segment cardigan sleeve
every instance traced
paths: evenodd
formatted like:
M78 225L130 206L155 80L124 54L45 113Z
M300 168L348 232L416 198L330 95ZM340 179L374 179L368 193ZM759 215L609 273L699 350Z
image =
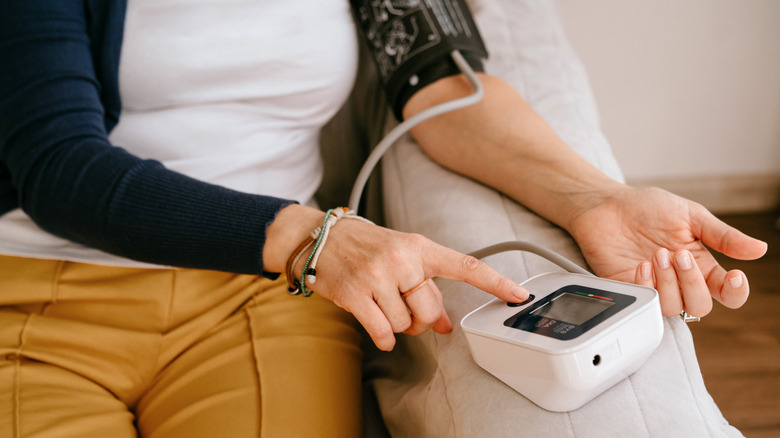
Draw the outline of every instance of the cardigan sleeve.
M136 157L109 142L100 83L95 72L93 45L98 44L88 31L90 21L108 18L91 16L83 0L0 0L0 176L11 181L17 204L42 228L55 235L114 254L149 263L263 275L262 251L267 226L273 221L279 210L294 201L242 193L199 181L166 169L161 163ZM121 28L108 31L121 34Z

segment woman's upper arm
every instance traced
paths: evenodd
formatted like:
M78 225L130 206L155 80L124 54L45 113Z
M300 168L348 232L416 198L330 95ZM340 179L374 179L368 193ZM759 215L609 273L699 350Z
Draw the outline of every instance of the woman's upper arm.
M106 125L112 125L112 117L106 117L101 93L108 91L101 85L117 78L99 78L97 72L106 71L105 58L97 67L94 60L106 55L103 43L108 37L120 42L123 13L95 16L92 6L101 3L78 0L0 0L0 180L0 184L11 184L16 206L20 206L37 224L51 233L88 246L146 262L248 273L262 273L262 249L266 227L289 201L237 192L202 182L168 170L156 161L144 160L110 144ZM90 37L98 24L103 25L101 41ZM122 1L106 1L99 8L122 7ZM98 20L114 21L113 29Z

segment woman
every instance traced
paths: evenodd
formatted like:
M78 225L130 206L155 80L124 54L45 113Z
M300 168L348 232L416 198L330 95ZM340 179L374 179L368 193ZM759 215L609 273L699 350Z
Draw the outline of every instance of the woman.
M360 432L360 355L355 317L380 349L392 349L395 333L448 332L451 327L435 285L426 279L439 276L468 282L510 302L524 300L528 293L482 263L413 235L405 235L346 217L330 227L308 288L318 292L307 299L287 295L286 288L306 287L310 237L328 216L310 201L321 177L316 133L345 99L354 77L358 42L346 2L196 2L123 1L4 1L0 2L0 97L0 212L0 305L0 382L4 382L0 426L20 437L39 433L57 436L254 436L357 436ZM699 241L736 258L759 258L766 246L724 225L699 206L658 190L639 191L612 181L574 154L516 93L499 79L481 74L487 93L481 104L428 121L412 133L428 154L444 165L493 186L568 230L577 240L596 274L658 287L665 314L707 314L712 296L736 308L747 298L748 284L741 272L720 269ZM402 106L404 117L472 91L461 77L450 76L420 90Z

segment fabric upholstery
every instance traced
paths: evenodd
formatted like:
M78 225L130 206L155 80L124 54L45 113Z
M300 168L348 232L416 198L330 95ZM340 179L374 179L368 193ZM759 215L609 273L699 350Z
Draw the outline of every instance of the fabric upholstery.
M458 321L493 297L464 283L436 280L444 295L445 306L455 326L453 332L444 336L431 332L415 337L401 335L393 353L379 352L366 341L367 361L363 371L369 394L374 393L386 427L392 437L505 437L528 436L593 437L625 436L640 437L734 437L742 434L727 423L705 388L689 329L679 318L666 318L662 343L638 371L581 408L564 414L543 410L475 364ZM381 163L381 181L364 195L365 202L390 228L418 233L465 253L502 241L524 240L548 247L585 267L585 262L572 238L565 232L492 189L447 170L428 158L408 135L391 148ZM485 70L511 83L574 150L616 180L624 178L599 125L599 117L585 70L568 43L554 3L541 0L474 0L470 4L490 53ZM346 202L353 177L367 151L343 152L349 141L361 146L374 145L397 123L388 111L364 56L358 84L349 103L324 132L324 154L339 171L332 171L321 192L329 206ZM561 269L534 255L513 251L489 257L486 262L518 283L534 275ZM372 424L370 411L365 436L386 436L380 424ZM347 155L349 165L339 167L335 162Z

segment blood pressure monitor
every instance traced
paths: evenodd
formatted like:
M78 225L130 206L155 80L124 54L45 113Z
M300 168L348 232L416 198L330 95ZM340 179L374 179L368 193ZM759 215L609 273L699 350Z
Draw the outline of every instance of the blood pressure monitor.
M663 322L657 293L654 289L585 275L566 273L549 273L530 278L522 284L532 294L527 301L518 305L495 299L465 316L461 322L473 357L480 366L541 407L551 411L563 412L577 409L637 370L660 343L663 333Z

